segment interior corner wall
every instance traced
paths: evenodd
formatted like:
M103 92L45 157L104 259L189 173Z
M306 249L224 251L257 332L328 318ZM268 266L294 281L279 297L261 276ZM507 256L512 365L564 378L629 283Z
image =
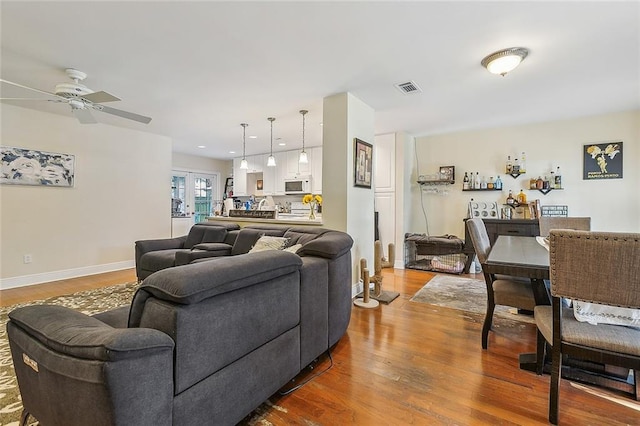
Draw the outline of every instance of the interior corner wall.
M410 194L406 201L409 228L406 232L426 232L428 227L430 235L454 234L462 237L464 233L463 219L467 216L469 199L484 202L497 202L500 207L505 201L509 190L516 194L523 188L528 188L530 178L547 175L553 167L561 166L563 190L553 190L546 195L534 190L525 190L528 200L540 199L542 205L568 205L569 216L591 216L592 229L619 232L640 232L640 113L640 109L574 119L430 136L418 137L415 141L415 157L413 150L405 156L418 159L412 165ZM583 180L583 145L623 141L623 179ZM455 185L448 187L447 195L423 194L416 182L419 175L434 174L442 166L455 165ZM487 177L500 175L504 183L503 192L462 192L462 181L465 172L472 171ZM519 157L523 150L526 154L527 173L515 179L504 174L506 156Z
M125 268L134 266L134 241L142 239L171 237L170 198L169 193L171 174L171 139L154 134L101 124L82 125L73 117L47 113L3 104L0 111L2 123L2 145L75 155L75 185L71 188L16 185L4 185L0 187L1 213L0 288L7 288ZM31 253L32 263L25 264L22 257Z
M374 188L354 187L354 137L374 145L374 110L350 93L341 93L324 98L323 106L323 222L325 227L346 232L355 240L352 251L353 273L353 284L358 282L360 272L359 261L362 258L366 259L369 270L373 269L374 235Z

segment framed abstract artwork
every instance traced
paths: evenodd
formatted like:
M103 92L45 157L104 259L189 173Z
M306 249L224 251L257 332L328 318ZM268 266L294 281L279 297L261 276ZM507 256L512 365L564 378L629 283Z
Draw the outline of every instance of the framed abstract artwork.
M372 145L357 138L354 138L354 186L359 187L371 188L372 184L372 177L373 149Z
M75 156L70 154L65 154L11 147L0 146L1 165L0 172L0 184L25 185L70 187L74 187L74 180Z

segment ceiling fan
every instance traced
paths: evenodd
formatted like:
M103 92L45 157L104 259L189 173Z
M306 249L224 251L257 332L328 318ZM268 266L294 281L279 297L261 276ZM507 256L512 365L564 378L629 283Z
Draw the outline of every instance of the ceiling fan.
M120 99L106 92L102 91L95 92L80 83L83 80L87 77L86 73L70 68L65 70L66 73L73 82L71 83L63 83L56 85L54 93L26 86L6 80L0 78L0 82L6 83L10 85L42 94L47 95L49 99L17 98L0 98L0 100L25 101L44 100L51 102L68 103L71 107L72 112L81 123L86 124L98 123L90 111L93 110L115 115L123 118L147 124L151 121L151 118L141 115L109 107L101 104L108 102L119 101Z

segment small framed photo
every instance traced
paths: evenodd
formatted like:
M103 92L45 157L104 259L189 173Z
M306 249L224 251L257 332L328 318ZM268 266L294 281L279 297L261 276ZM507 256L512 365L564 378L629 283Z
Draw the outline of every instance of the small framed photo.
M373 149L372 145L357 138L354 138L354 186L358 187L371 188L372 184L372 167L373 159L372 155Z
M439 180L450 181L451 183L455 183L455 166L441 166L439 172Z
M263 181L264 180L260 179L256 181L256 189L259 190L263 190Z

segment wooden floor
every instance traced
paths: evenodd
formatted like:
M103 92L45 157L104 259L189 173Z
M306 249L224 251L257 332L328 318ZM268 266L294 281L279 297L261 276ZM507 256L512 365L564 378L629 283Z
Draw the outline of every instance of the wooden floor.
M518 353L535 351L535 325L527 324L525 328L502 325L490 333L489 350L483 351L480 344L481 318L461 311L408 301L433 275L422 271L384 269L383 289L400 292L400 297L390 304L371 310L354 307L348 332L333 349L333 367L290 395L271 397L272 407L260 416L254 416L243 424L274 425L522 425L547 424L547 405L549 377L518 370ZM624 395L563 380L561 384L560 407L560 423L567 425L640 425L640 404ZM0 292L1 304L5 305L135 280L133 269ZM323 358L315 369L316 373L329 365L329 358Z

